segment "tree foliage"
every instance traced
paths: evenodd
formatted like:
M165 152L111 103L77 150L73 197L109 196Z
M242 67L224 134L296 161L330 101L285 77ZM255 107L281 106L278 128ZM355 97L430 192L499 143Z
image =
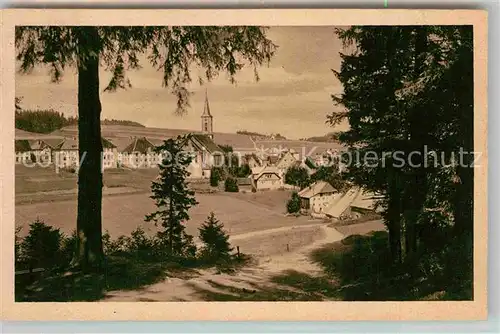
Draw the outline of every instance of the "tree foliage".
M36 133L49 133L69 125L77 124L76 118L72 117L66 118L64 114L53 110L25 110L21 111L16 111L15 116L15 128Z
M354 27L336 30L342 41L354 51L342 55L341 71L333 71L344 87L343 94L332 96L334 103L343 107L342 111L329 115L328 122L334 126L344 119L349 121L350 129L340 134L339 139L349 147L351 156L359 156L359 161L349 164L347 176L352 182L385 195L383 215L387 224L392 259L397 263L417 261L422 251L433 247L442 248L451 243L450 232L472 236L472 202L473 168L463 167L470 162L471 154L464 158L466 164L453 164L461 148L467 152L473 152L473 99L472 26L422 26L388 27L379 26L375 27ZM438 240L438 234L449 236Z
M29 267L33 269L38 268L44 268L55 264L59 260L61 243L63 236L59 229L55 229L51 226L46 225L43 221L36 219L32 224L31 222L28 235L23 239L18 248L18 258L29 265Z
M199 82L210 81L222 72L227 73L231 82L235 82L235 74L247 64L254 68L255 78L259 80L257 67L269 61L277 47L265 36L265 28L245 26L136 26L127 27L105 26L96 27L92 47L86 44L90 27L80 26L20 26L16 28L16 39L17 57L22 72L28 73L38 64L47 64L52 81L60 81L66 69L84 64L87 59L98 56L102 65L113 74L105 89L107 91L115 91L121 88L131 88L132 84L126 74L127 70L140 68L140 59L145 54L149 62L163 74L162 84L169 89L178 99L177 112L183 113L189 105L189 95L188 85L192 82L192 69L198 67L203 71L198 77Z
M233 177L227 177L224 184L224 188L226 192L238 192L239 190L238 184L236 179Z
M220 179L221 181L222 174L219 168L217 167L213 167L211 168L210 177L210 186L214 187L218 187L219 183Z
M175 139L169 139L165 141L163 145L159 146L158 150L163 156L162 162L159 166L160 172L158 179L152 182L152 197L158 210L146 216L146 221L153 221L156 223L160 223L163 228L158 234L171 255L185 255L192 243L192 238L185 233L185 228L184 224L190 219L188 212L190 208L199 203L195 200L194 191L189 189L186 179L189 175L186 167L191 163L192 157L182 150L188 136L180 136Z
M300 211L301 205L301 200L297 192L293 192L290 199L288 201L286 206L288 214L289 213L297 213Z
M311 180L308 172L304 167L298 166L291 166L286 172L284 178L286 184L297 186L301 188L303 188L307 186L311 183Z
M200 240L202 241L204 245L202 250L204 259L212 263L215 263L221 260L227 260L231 257L231 253L233 250L229 242L229 236L224 229L224 225L220 221L216 219L215 215L212 211L199 229Z

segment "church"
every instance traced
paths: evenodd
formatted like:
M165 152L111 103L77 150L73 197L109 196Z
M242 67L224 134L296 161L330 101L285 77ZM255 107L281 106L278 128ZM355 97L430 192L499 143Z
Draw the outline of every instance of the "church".
M186 150L193 153L194 159L188 167L188 172L190 172L190 178L210 178L210 174L212 167L222 167L223 161L223 150L214 142L213 123L213 116L211 115L207 92L205 92L205 99L203 112L201 116L201 132L197 133L193 133L191 138L187 144L186 142Z

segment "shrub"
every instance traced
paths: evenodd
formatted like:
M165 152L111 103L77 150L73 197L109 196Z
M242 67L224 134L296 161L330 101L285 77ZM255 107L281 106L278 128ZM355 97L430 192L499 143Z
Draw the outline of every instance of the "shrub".
M236 179L232 178L227 178L225 181L224 187L226 192L239 192L239 188Z
M219 171L218 168L214 167L212 167L210 175L210 186L214 187L218 187L218 186L220 179L221 176Z
M107 231L102 235L103 249L104 253L107 255L113 255L118 253L125 252L128 250L127 248L131 243L130 237L122 235L115 240L111 240L111 238L108 231Z
M76 250L78 240L77 238L77 234L76 230L73 230L69 237L67 237L63 236L63 238L61 242L61 251L63 259L67 265L68 264L69 264L73 258L73 256Z
M32 268L37 267L50 267L56 264L60 258L60 254L61 242L63 237L59 229L55 229L37 218L34 222L30 224L30 228L29 232L20 245L20 252L25 260Z
M22 229L22 227L16 227L15 232L15 259L16 263L21 260L21 245L22 239L19 235Z
M212 211L205 221L199 229L200 238L204 245L202 251L202 258L209 263L225 262L231 258L231 253L233 249L228 241L229 237L224 230L224 225L217 220L213 212Z
M181 251L181 255L184 257L188 259L194 259L196 256L197 248L194 242L194 238L190 235L183 231L182 234L181 247L182 247Z
M300 197L299 197L297 192L293 192L291 196L291 198L287 203L287 212L290 213L296 213L300 211L301 206L301 202Z

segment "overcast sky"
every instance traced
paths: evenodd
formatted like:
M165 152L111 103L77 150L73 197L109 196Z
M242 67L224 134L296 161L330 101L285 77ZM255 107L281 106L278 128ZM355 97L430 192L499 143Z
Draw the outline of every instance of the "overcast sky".
M174 114L176 99L161 84L162 74L153 69L148 63L142 63L143 69L127 73L134 87L117 93L101 93L102 111L102 118L126 119L139 122L147 126L155 127L193 129L197 130L201 128L200 116L203 110L204 93L207 88L211 111L214 118L214 132L234 132L238 130L245 130L266 133L279 133L290 138L299 138L308 136L321 135L334 130L345 129L345 124L334 129L325 124L326 116L336 109L329 95L341 92L342 88L330 70L340 68L340 59L341 43L335 35L333 27L273 27L268 32L268 37L279 47L269 66L259 68L260 82L255 82L252 68L245 68L236 77L237 81L236 85L231 85L224 74L201 88L198 83L192 85L191 107L187 115L179 116ZM46 69L38 69L29 75L16 75L16 96L23 96L23 108L53 109L69 115L76 115L77 105L77 80L75 71L67 70L61 83L51 84ZM109 73L103 72L101 76L101 87L109 78Z

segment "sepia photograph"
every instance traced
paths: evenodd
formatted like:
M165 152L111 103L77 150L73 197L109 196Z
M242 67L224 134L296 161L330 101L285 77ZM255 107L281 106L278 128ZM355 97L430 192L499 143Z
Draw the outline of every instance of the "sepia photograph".
M48 302L413 302L476 301L479 292L485 307L486 276L478 289L475 250L478 232L486 244L485 188L478 190L477 177L487 178L486 121L486 90L481 91L483 106L475 108L479 83L475 71L475 24L359 24L285 25L222 24L136 25L123 19L121 24L17 24L13 28L12 93L13 153L13 296L16 304ZM487 272L483 258L479 274ZM3 114L10 110L5 100ZM484 68L480 80L487 81Z

